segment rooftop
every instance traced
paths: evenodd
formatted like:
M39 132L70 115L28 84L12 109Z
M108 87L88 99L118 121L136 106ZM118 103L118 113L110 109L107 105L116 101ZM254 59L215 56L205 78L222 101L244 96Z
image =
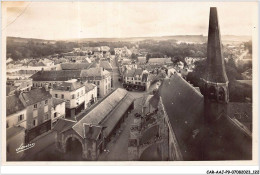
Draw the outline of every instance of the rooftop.
M80 77L81 71L82 70L61 70L57 71L39 71L30 77L31 79L32 77L33 81L66 81L72 79L76 79Z
M44 100L46 100L52 98L52 96L49 91L46 91L45 88L37 88L33 89L27 92L22 92L19 97L22 102L25 106L29 106L35 104Z
M24 108L25 110L25 107L17 95L10 95L12 96L7 96L6 99L6 115L8 116L12 114L16 113L23 110Z
M69 91L74 91L84 86L85 85L81 82L77 81L71 82L73 81L65 81L57 85L54 84L53 86L53 90Z

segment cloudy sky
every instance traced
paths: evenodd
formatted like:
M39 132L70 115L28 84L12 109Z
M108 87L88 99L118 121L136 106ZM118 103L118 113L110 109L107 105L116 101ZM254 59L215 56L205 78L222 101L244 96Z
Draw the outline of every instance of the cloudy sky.
M208 30L209 10L210 5L218 7L218 13L221 33L225 35L251 35L253 26L253 17L256 4L252 2L206 3L207 2L8 2L2 4L6 11L3 15L4 19L2 29L9 36L13 36L30 38L53 39L88 38L119 37L165 36L174 35L207 35Z

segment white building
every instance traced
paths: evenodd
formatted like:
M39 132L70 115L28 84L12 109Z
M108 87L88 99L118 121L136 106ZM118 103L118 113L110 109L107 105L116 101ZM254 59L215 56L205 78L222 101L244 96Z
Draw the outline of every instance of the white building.
M63 118L65 118L65 100L60 99L56 98L52 98L53 105L52 106L51 116L52 124L52 129L56 123L58 119Z
M70 80L60 83L56 84L53 85L53 90L51 91L52 97L56 98L63 99L67 102L65 103L66 111L66 117L73 118L83 110L85 109L85 87L83 83L75 79Z

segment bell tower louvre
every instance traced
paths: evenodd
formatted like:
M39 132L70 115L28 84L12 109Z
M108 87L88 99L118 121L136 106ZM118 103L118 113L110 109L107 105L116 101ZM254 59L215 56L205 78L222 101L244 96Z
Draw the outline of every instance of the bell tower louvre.
M226 113L227 109L227 104L229 100L228 85L228 79L226 73L223 56L222 51L222 46L219 26L218 22L217 7L211 7L210 10L209 28L208 33L207 56L206 67L206 76L204 80L205 84L205 114L206 120L210 121L214 121L220 118L222 114Z

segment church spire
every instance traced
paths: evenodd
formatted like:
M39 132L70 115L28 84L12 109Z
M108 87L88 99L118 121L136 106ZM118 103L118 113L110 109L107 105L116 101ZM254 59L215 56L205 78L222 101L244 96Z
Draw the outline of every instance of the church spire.
M205 84L205 91L204 96L205 108L204 106L205 112L205 116L208 121L214 121L219 119L223 114L227 112L227 104L229 100L228 79L226 73L225 68L222 51L222 46L221 42L219 26L218 21L217 11L216 7L211 7L210 10L209 29L208 36L207 57L207 61L206 70L207 68L206 76L204 80Z
M223 56L222 51L222 45L221 41L220 32L218 21L218 16L216 7L211 7L210 10L209 28L208 32L208 36L207 55L207 74L206 81L217 83L227 83L228 79L226 74Z

